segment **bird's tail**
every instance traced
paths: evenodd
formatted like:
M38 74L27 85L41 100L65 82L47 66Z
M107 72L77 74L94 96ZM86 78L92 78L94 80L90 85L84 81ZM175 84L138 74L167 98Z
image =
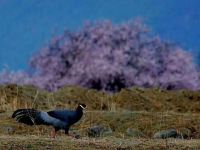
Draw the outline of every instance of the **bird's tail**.
M40 113L40 112L34 109L19 109L13 112L15 113L12 114L12 118L16 118L17 121L21 123L23 123L29 125L33 125L35 124L38 113Z

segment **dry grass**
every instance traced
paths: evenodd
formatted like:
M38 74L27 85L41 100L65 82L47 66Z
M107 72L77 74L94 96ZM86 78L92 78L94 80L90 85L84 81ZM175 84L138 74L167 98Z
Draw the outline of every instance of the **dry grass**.
M200 149L200 119L199 115L200 111L200 92L182 90L178 91L167 91L159 89L143 89L139 88L125 89L118 93L112 94L73 86L64 88L52 93L35 88L31 86L26 86L8 85L6 86L0 86L0 149L62 149L115 149L120 150L137 149L141 150L146 149L158 150L169 149L191 149L195 150ZM35 108L43 110L48 110L58 108L67 108L74 109L78 102L84 102L87 106L87 111L80 122L73 126L73 129L80 134L82 138L77 140L65 136L63 132L59 132L56 140L49 139L49 133L52 127L38 126L28 126L17 123L10 117L14 109L23 108ZM173 139L161 140L152 139L153 134L158 131L173 128L180 132L185 128L192 131L190 140ZM109 127L113 130L113 133L99 138L88 138L86 134L86 128L98 124ZM127 127L141 131L145 136L145 138L132 138L126 135Z
M65 108L73 108L80 102L86 103L89 110L100 110L119 111L123 110L138 111L149 111L164 112L168 111L181 112L189 112L200 113L200 91L190 91L184 90L174 91L170 91L158 89L145 89L139 88L123 89L121 92L112 94L113 93L107 93L75 86L71 86L65 87L55 92L50 93L46 91L37 89L37 88L30 86L7 85L5 86L0 86L0 111L7 111L14 110L18 108L30 107L42 109Z
M178 130L182 127L186 127L191 126L195 128L199 131L200 121L199 114L177 113L173 113L137 112L128 112L90 111L86 112L82 120L72 127L74 131L78 132L81 136L81 139L75 139L65 136L63 131L58 133L56 140L52 140L49 136L50 130L51 132L51 127L41 126L29 126L17 123L11 118L11 112L1 113L0 116L0 149L8 149L12 150L33 149L73 149L77 150L81 149L86 150L91 149L110 149L123 150L136 149L143 150L147 149L154 150L174 149L182 150L180 149L189 150L196 150L200 149L200 140L198 139L182 140L184 139L168 139L166 140L152 139L152 134L160 130L173 127ZM111 135L103 136L99 138L88 138L85 131L89 127L94 124L99 124L103 125L108 126L115 130ZM126 136L125 132L128 127L137 129L143 132L147 137L145 138L133 138ZM14 131L8 131L8 127L14 129Z
M200 127L200 119L199 114L177 113L171 113L167 112L167 113L143 112L124 112L94 111L90 111L85 113L81 121L74 125L72 128L78 132L83 136L86 136L86 129L92 126L97 125L102 125L106 127L110 127L114 131L112 135L113 136L121 138L128 138L125 131L129 128L135 129L140 131L144 134L146 138L151 138L154 134L156 132L167 129L173 128L180 132L185 128L189 129L193 132L191 135L192 138L200 138L200 133L199 135ZM16 123L11 117L11 112L9 113L0 113L0 134L7 134L7 127L11 127L15 129L15 132L11 134L20 134L25 135L29 134L36 135L48 135L51 129L50 127L38 126L29 126L21 124ZM62 134L64 133L59 133Z
M59 137L54 140L44 136L33 136L35 135L27 136L22 136L17 135L13 136L0 136L0 149L19 150L39 150L37 149L46 150L51 150L49 149L56 150L65 150L63 149L70 150L105 150L131 150L135 149L140 150L174 150L196 150L200 149L200 140L182 140L172 139L164 140L142 139L136 139L132 138L130 139L108 138L91 139L87 138L79 139L73 139L68 137L62 136Z

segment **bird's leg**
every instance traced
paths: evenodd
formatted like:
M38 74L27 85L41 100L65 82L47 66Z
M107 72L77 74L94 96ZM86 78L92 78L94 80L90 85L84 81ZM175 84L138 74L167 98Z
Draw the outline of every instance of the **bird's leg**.
M51 138L54 138L55 140L56 134L56 129L54 128L51 132Z
M67 126L65 129L65 134L68 135L69 135L69 128Z
M68 127L66 128L65 129L65 134L71 137L75 137L73 136L75 135L69 134L69 127Z
M80 136L75 134L76 133L69 133L69 128L66 128L65 130L65 134L69 136L69 137L76 138L76 139L80 138Z

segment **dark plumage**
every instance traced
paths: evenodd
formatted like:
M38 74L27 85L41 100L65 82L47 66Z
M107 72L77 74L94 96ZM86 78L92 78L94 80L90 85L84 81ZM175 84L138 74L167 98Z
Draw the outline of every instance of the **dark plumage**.
M54 127L54 133L53 137L55 137L56 132L61 129L65 130L65 134L68 134L69 129L71 125L72 125L80 120L83 114L83 109L85 109L86 105L84 104L79 104L76 110L65 110L67 109L61 110L55 110L46 112L33 109L19 109L13 112L15 113L12 114L12 118L16 118L17 121L28 125L50 125Z

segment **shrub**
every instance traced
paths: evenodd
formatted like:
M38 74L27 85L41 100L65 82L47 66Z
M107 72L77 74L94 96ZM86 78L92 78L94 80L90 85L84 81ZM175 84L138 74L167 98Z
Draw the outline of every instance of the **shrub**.
M194 89L194 90L199 88L199 73L193 61L192 55L179 47L166 41L162 41L159 37L151 35L148 28L139 20L136 20L116 25L109 21L102 21L94 23L86 23L83 27L76 31L66 31L60 36L54 38L47 47L43 48L40 52L33 56L30 64L36 71L31 80L33 84L48 90L55 90L66 85L79 85L100 90L113 91L119 91L121 88L133 86L150 87L159 87L167 89L179 89L183 88Z
M23 71L11 71L9 70L5 69L1 72L0 73L0 84L14 84L16 83L20 85L28 84L32 84L32 79L31 79L29 74Z

